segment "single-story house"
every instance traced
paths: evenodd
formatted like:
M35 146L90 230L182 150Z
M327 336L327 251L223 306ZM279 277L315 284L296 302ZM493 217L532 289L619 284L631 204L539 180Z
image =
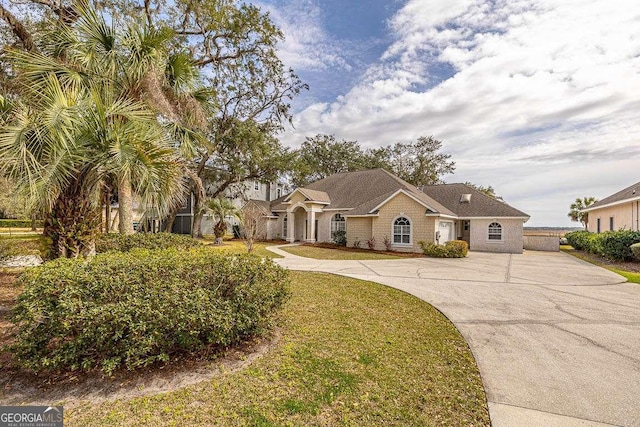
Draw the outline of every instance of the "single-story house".
M333 242L337 232L345 232L348 247L359 241L362 248L368 247L367 241L375 239L375 249L385 250L385 240L389 242L394 251L421 252L420 241L443 243L458 239L468 241L471 250L492 252L523 253L523 224L529 219L528 215L504 203L463 184L447 184L428 186L421 190L397 177L383 169L361 171L335 174L298 189L271 202L251 201L263 211L262 237L269 239L283 239L289 242Z
M587 229L591 232L599 233L601 232L625 229L639 232L640 228L639 214L640 216L640 181L593 204L581 212L588 212Z

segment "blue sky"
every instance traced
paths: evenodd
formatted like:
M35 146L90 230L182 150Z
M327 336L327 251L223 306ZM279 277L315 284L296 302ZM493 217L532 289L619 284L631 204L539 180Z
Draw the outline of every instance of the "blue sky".
M640 31L640 14L629 13L637 8L634 2L623 0L411 0L396 1L264 0L257 4L268 10L287 38L279 48L281 58L310 85L310 90L295 101L294 125L281 135L282 142L293 147L317 133L335 134L339 138L359 141L364 147L374 147L430 135L441 140L458 165L455 174L445 177L446 182L470 182L492 186L510 203L533 216L527 225L541 226L577 225L566 218L569 203L578 196L604 197L640 180Z

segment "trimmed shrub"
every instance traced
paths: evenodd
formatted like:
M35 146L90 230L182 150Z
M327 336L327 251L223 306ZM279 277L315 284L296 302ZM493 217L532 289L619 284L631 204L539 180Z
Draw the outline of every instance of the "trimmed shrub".
M633 254L636 259L640 260L640 243L635 243L630 246L630 248Z
M109 375L119 368L133 369L169 359L172 355L199 351L210 346L228 346L250 336L262 333L272 325L275 313L289 297L287 271L270 261L251 255L227 255L203 247L187 251L175 249L153 251L136 249L126 253L112 252L98 255L90 259L59 259L24 272L18 280L24 289L11 315L17 330L15 342L9 347L22 367L35 371L59 370L89 370L98 368Z
M444 258L462 258L467 256L468 252L468 246L467 242L459 240L447 241L444 245L439 245L433 242L420 241L419 243L422 248L424 254L431 257Z
M598 234L589 232L590 231L583 230L567 233L565 236L569 245L571 245L574 249L589 252L595 254L601 254L600 239Z
M367 246L370 250L374 250L376 245L376 241L375 237L372 236L371 238L367 240Z
M342 230L338 230L340 231L334 231L332 234L332 239L335 244L341 246L346 246L347 244L347 240L346 231Z
M393 250L391 241L389 237L385 235L383 239L383 243L385 247L385 250L389 252Z
M625 230L621 230L619 231L609 231L599 235L600 244L600 248L602 255L609 259L623 261L632 260L634 255L630 247L636 243L640 243L640 232Z
M353 243L353 248L359 249L360 247L361 249L361 241L359 240L355 240Z
M202 246L198 241L187 235L182 235L170 233L136 233L127 235L116 233L104 233L96 240L96 253L102 253L110 251L127 252L133 249L147 249L152 250L161 249L176 248L187 249Z
M580 231L569 233L565 235L570 245L576 249L603 256L612 260L630 260L634 257L631 246L636 243L640 243L640 232L625 230L609 231L602 233L591 233L587 231Z
M8 219L0 219L0 228L30 228L32 224L32 220L28 219L24 220ZM36 220L36 227L42 228L44 223L42 220Z

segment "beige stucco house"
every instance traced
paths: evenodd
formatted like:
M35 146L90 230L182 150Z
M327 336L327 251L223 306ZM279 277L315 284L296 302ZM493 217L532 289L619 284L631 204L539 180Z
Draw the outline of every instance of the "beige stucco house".
M591 232L599 233L601 232L625 229L639 232L640 228L639 214L640 216L640 182L639 182L597 202L582 211L589 213L588 218L587 229Z
M506 204L463 184L446 184L425 187L421 190L382 169L336 174L315 182L271 202L250 201L260 207L264 214L264 237L268 239L283 239L290 242L331 242L336 231L346 231L347 246L353 246L355 242L361 242L361 247L367 247L367 240L375 239L375 249L385 250L385 240L389 241L394 251L421 252L420 241L444 243L450 240L460 239L468 242L472 251L519 253L523 252L523 223L529 219L528 215Z

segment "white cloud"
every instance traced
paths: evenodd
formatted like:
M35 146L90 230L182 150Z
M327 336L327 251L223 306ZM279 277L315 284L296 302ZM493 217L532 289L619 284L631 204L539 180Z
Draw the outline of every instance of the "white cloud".
M500 0L489 2L478 0L463 1L410 0L388 23L396 39L376 64L370 67L360 82L332 103L310 105L294 119L295 128L282 137L286 143L297 145L307 136L319 133L334 133L341 138L357 140L365 146L378 146L401 140L413 140L422 135L433 135L444 142L445 150L453 154L458 166L457 172L449 181L471 181L494 186L509 201L521 200L520 209L536 211L532 224L566 223L566 208L574 197L592 195L603 197L638 180L636 171L630 165L640 157L640 32L640 15L632 13L635 7L631 1L569 0L526 1ZM439 83L433 66L445 63L452 67L454 75ZM543 183L550 185L543 192L535 190ZM544 195L552 193L554 198L547 200Z
M340 46L323 27L321 20L321 9L317 2L312 0L297 1L289 0L281 8L269 3L257 3L261 8L269 12L274 22L285 34L285 40L279 45L279 56L286 66L299 70L306 70L310 69L321 70L330 67L339 67L349 70L350 66L345 59Z

